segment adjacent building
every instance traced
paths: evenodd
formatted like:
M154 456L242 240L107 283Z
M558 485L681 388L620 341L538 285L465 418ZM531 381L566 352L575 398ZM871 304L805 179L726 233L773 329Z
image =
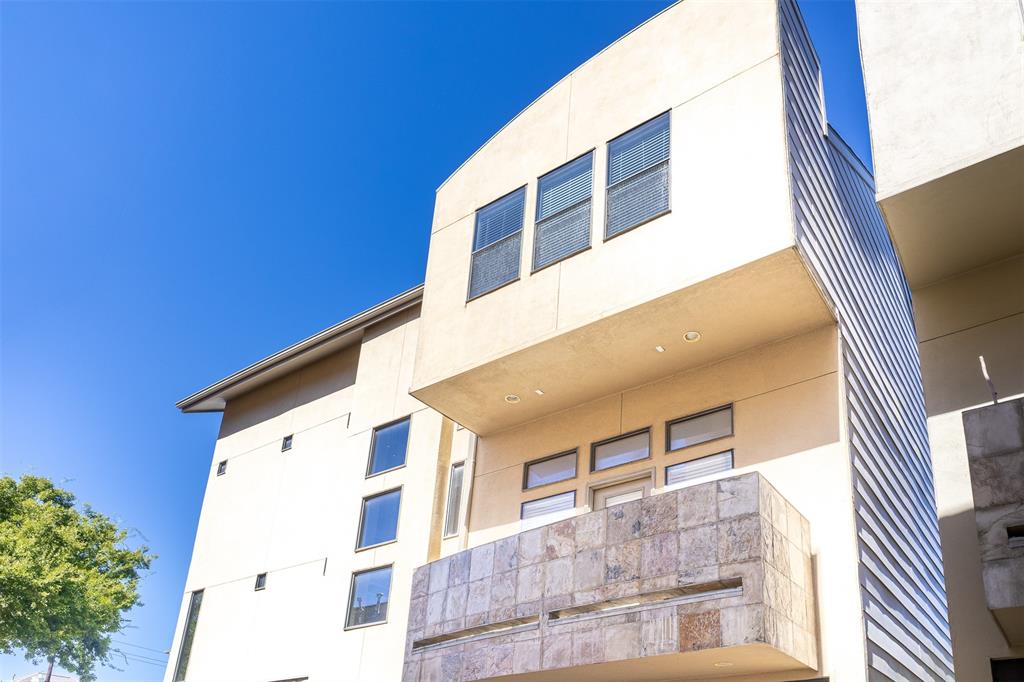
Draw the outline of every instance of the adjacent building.
M1024 6L1013 0L991 0L950 3L887 3L858 0L857 12L876 179L876 193L912 291L934 469L955 663L959 680L1024 680L1024 441L1021 413L1024 390Z
M869 172L826 121L818 60L795 1L731 3L689 0L666 9L567 75L491 138L438 188L425 283L181 400L181 410L223 412L166 680L184 680L651 680L953 680L957 609L948 607L944 555L929 439L935 432L921 312L911 304L912 271L880 190ZM979 467L1008 453L1001 440L978 449Z

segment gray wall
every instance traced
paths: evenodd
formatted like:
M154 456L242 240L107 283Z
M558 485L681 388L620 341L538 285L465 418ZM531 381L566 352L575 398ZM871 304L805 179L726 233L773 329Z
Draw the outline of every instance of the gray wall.
M818 61L794 0L780 0L780 18L789 148L798 247L836 310L841 338L859 553L865 641L870 679L953 680L951 644L924 402L910 300L902 269L874 200L874 184L867 171L825 121Z

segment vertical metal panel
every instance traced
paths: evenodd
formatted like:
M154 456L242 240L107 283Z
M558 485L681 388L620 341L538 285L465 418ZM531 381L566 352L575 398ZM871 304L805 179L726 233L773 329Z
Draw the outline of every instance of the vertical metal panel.
M953 680L952 655L923 393L909 291L898 259L875 201L872 178L835 132L825 126L819 63L794 0L780 0L780 31L792 192L799 249L837 311L842 344L859 554L865 642L870 679Z

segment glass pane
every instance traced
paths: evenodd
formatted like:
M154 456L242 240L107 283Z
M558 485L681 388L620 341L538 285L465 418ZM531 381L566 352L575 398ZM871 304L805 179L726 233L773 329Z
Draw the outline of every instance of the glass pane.
M460 513L463 479L464 464L460 463L452 466L450 475L444 533L446 537L457 533Z
M568 492L523 503L521 509L521 518L525 520L553 514L573 509L575 505L575 491Z
M608 184L613 185L669 158L670 150L670 121L668 112L609 142Z
M525 186L508 195L477 211L476 216L475 233L473 250L476 251L522 229L525 204Z
M666 485L670 485L733 469L733 453L732 450L666 467Z
M649 432L645 431L596 446L594 453L593 471L599 471L630 462L647 458L649 454Z
M359 547L367 547L396 539L401 490L396 490L370 498L365 499L363 505L363 521L360 539Z
M354 575L348 615L346 626L350 626L386 621L392 571L391 566L364 572Z
M410 419L407 418L399 422L376 429L373 438L371 460L368 475L370 475L391 469L405 464L410 423Z
M576 474L577 453L574 451L560 456L537 462L527 464L526 478L525 485L526 489L573 478Z
M675 450L694 445L732 434L732 408L729 407L696 417L688 418L669 424L669 450Z
M538 221L553 215L590 197L592 193L592 153L580 158L540 178L538 185L537 209L536 216Z
M204 591L200 590L192 593L179 652L174 678L176 682L183 682L186 676L187 668L194 639Z

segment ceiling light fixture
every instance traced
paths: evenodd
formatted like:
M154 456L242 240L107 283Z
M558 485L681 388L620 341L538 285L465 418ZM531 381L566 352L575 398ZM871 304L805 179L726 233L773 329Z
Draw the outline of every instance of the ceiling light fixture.
M545 395L545 393L541 388L540 390L539 388L534 390L535 394L539 395L537 396L541 396Z
M657 346L655 346L655 350L659 353L661 353L665 352L666 349L663 346L659 345Z
M714 663L714 667L720 668L731 667L734 665L732 662L721 661L723 662L718 662Z
M702 334L698 331L687 331L684 335L684 339L686 342L693 343L698 341L702 339Z
M505 402L513 404L520 402L520 396L513 394L509 394L504 397Z

